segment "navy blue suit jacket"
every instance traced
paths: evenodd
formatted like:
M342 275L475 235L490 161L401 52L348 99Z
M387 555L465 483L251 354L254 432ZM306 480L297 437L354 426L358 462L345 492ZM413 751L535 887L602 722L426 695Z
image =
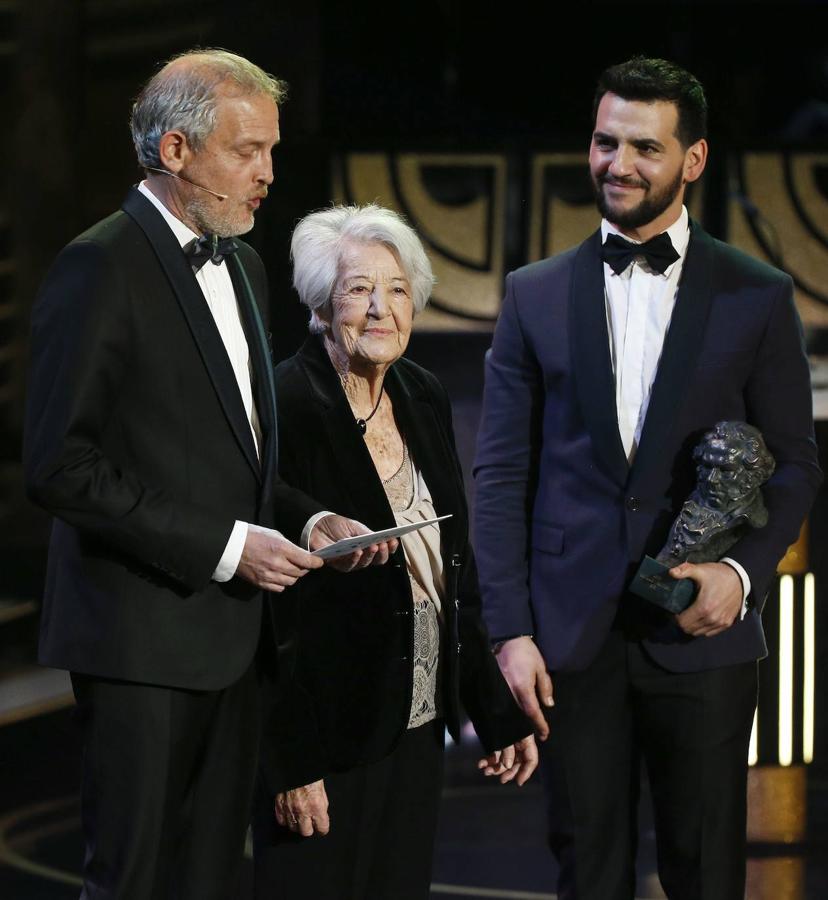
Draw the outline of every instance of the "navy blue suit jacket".
M643 555L660 551L677 512L696 482L692 451L705 431L720 420L744 420L760 428L778 467L763 491L770 524L745 536L727 554L743 565L751 578L753 607L745 618L714 638L689 638L669 619L655 619L644 640L653 658L672 671L693 671L760 658L766 651L760 613L779 560L797 535L821 480L814 437L809 373L790 277L714 239L693 222L691 239L641 438L632 466L628 465L619 434L606 317L600 230L575 249L511 273L487 366L483 413L476 458L476 548L486 621L493 638L533 633L550 670L582 669L594 658L615 620L620 604L639 602L625 591Z

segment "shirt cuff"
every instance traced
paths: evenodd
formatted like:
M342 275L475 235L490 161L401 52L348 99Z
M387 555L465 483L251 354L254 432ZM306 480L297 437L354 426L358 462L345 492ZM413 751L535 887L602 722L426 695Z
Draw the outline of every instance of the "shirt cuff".
M236 520L223 553L212 576L212 580L222 583L229 581L234 575L239 564L247 537L248 529L248 523Z
M743 595L742 602L742 607L739 620L743 620L748 610L747 600L751 590L751 581L746 571L741 564L728 557L724 557L719 561L728 565L734 569L738 575L742 584Z
M310 518L306 524L300 536L300 546L304 549L310 551L310 545L309 543L311 534L314 527L322 518L335 514L329 511L321 511Z

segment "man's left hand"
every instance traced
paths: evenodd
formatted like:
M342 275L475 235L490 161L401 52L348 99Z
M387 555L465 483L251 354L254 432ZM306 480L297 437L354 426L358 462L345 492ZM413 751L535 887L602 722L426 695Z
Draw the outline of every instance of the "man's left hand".
M732 625L740 615L743 603L743 589L741 579L735 570L725 563L715 562L711 563L684 563L671 569L669 574L676 579L689 578L695 582L699 589L696 600L686 609L675 618L679 626L685 633L695 637L703 636L712 637L724 631Z
M358 521L333 514L324 517L314 524L309 540L310 550L317 550L343 539L369 533L370 529ZM384 565L398 547L398 539L392 539L388 541L379 542L363 549L347 555L326 560L327 564L341 572L348 572L364 568L370 565Z
M504 784L514 779L520 787L531 777L538 763L538 753L533 734L486 757L478 761L478 769L482 769L485 776L499 776L500 782Z

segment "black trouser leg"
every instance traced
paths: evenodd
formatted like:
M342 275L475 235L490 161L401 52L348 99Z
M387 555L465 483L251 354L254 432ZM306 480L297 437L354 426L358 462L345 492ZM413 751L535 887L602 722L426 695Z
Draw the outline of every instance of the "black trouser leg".
M740 900L744 897L747 754L756 696L756 663L751 663L692 673L672 673L654 663L639 644L614 631L594 662L584 671L554 675L555 705L550 715L551 735L542 750L542 768L549 806L550 843L561 864L559 895L562 900L624 900L634 897L638 766L641 753L646 760L655 813L659 876L670 900Z
M642 739L655 812L659 877L670 900L742 900L745 892L747 755L757 693L757 674L755 662L692 673L669 673L654 664L637 645L630 645L630 676L637 696L637 726Z
M630 900L634 895L634 866L637 837L635 825L638 795L638 757L633 730L632 704L626 677L626 642L615 632L592 664L585 671L560 673L553 676L555 704L549 715L550 737L541 747L541 770L547 797L550 845L560 864L558 896L563 900Z
M239 682L220 692L196 692L74 675L73 682L83 734L82 820L86 847L82 900L203 900L225 900L230 894L240 860L256 756L258 725L255 676L251 670Z

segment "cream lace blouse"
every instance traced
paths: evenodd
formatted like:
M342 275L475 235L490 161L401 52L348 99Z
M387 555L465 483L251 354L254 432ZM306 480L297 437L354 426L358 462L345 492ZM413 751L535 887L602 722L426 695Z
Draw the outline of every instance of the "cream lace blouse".
M438 671L441 630L441 613L445 590L445 578L440 550L439 523L404 535L402 541L414 603L414 631L413 692L408 728L413 728L435 719L441 713ZM383 483L384 488L398 525L429 519L436 515L431 496L420 472L416 470L405 446L403 461L399 470Z

